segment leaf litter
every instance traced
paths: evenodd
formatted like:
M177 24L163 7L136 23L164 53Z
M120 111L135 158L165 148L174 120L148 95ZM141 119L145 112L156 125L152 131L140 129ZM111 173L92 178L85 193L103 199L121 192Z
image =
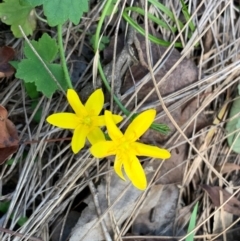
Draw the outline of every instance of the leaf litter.
M15 56L15 52L13 48L6 46L4 46L0 48L0 78L7 77L11 77L14 73L15 71L11 64L10 65L9 61L13 60Z
M198 159L197 168L192 166L198 156L187 143L186 139L178 132L160 106L156 90L149 79L145 87L138 89L135 83L140 83L147 70L141 66L135 71L132 65L130 72L125 78L125 82L121 93L125 102L129 101L129 107L141 109L148 108L153 106L158 109L158 121L169 124L172 130L169 136L164 136L150 132L142 139L146 142L168 147L172 149L172 159L165 162L147 160L143 160L143 164L146 170L150 171L152 178L152 190L139 194L129 210L122 209L125 221L117 219L109 201L114 193L116 186L112 186L115 174L108 174L112 171L111 160L103 160L98 164L83 150L80 156L74 158L70 152L66 142L60 142L56 145L42 142L27 146L27 157L19 164L15 163L9 168L3 168L1 173L2 179L6 181L3 185L4 194L2 198L11 197L10 215L12 211L22 213L26 206L31 212L29 219L20 230L24 233L40 237L44 240L50 240L51 229L58 219L63 213L67 217L67 213L77 209L79 202L86 202L89 207L79 210L80 216L78 222L86 227L90 219L86 222L87 212L90 210L97 227L106 216L111 219L110 233L115 240L127 239L138 240L133 236L137 234L140 240L146 240L138 227L144 223L148 225L146 229L155 239L164 240L161 235L163 228L158 221L172 222L164 231L172 233L172 237L179 235L176 239L183 240L187 230L187 217L185 226L178 230L176 225L177 213L190 205L187 216L190 218L195 200L199 200L199 210L196 234L199 240L206 239L211 240L222 233L214 233L212 229L212 220L208 217L215 212L212 207L212 201L207 193L201 189L200 184L215 186L222 190L234 177L233 184L235 190L239 185L239 174L234 170L234 165L230 174L222 170L220 175L216 176L211 168L204 163L202 158ZM212 116L216 116L224 104L227 90L231 92L230 97L234 99L235 85L237 81L236 58L234 46L239 43L227 19L231 14L229 2L224 5L207 3L208 7L202 7L201 12L193 6L192 13L196 10L192 19L198 23L198 29L189 41L182 36L182 41L186 44L180 54L173 50L173 54L178 55L171 64L167 62L171 52L166 50L167 55L165 64L170 66L156 78L160 83L159 89L170 113L187 136L213 168L219 172L218 166L223 166L229 163L239 166L239 160L237 155L231 152L226 144L226 134L223 129L227 116L223 115L219 122L212 127ZM37 140L48 137L55 138L62 136L62 132L53 133L49 126L43 121L50 112L65 111L66 104L62 95L54 96L52 102L43 98L39 99L43 105L42 121L37 125L32 122L33 114L30 110L30 103L27 98L24 105L18 100L23 100L22 91L18 80L14 79L5 95L0 92L0 101L10 112L11 119L24 120L23 122L17 121L19 134L23 140ZM85 191L88 187L89 178L84 177L87 169L99 193L97 194L100 205L104 206L100 216L95 210L95 204ZM194 49L194 41L200 41L204 47L204 40L199 36L204 35L204 30L213 31L214 40L204 51L200 49ZM68 26L70 34L67 49L70 53L77 42L78 31ZM208 132L214 128L213 135L209 142L200 149ZM15 181L16 185L13 192L7 191L10 178ZM222 32L222 23L226 24L225 29L229 34L229 39L224 38ZM141 68L145 71L141 76L130 78L130 74L135 73L139 74ZM73 238L74 232L80 232L81 228L78 224L68 238ZM23 154L24 148L20 147L16 155L20 158ZM184 182L185 174L193 172L188 182ZM1 234L1 240L8 240L8 234ZM164 213L170 209L169 217L164 220ZM152 210L148 210L146 201L150 200ZM191 63L192 69L181 64L187 62ZM186 81L183 86L179 81L183 79L186 73ZM164 54L163 50L156 58L154 63ZM83 84L78 82L76 89L80 90ZM16 223L17 218L11 220L7 218L7 222ZM89 229L89 235L94 234L94 228ZM208 20L211 16L214 24L209 24ZM92 21L96 20L97 16L91 12L93 17ZM167 191L174 189L172 197ZM81 49L74 48L75 52L81 53ZM221 15L217 15L219 8L223 11ZM87 24L87 19L83 19L81 24ZM170 7L170 2L166 0L165 5ZM176 12L181 6L174 5ZM181 69L174 72L180 63ZM147 218L142 223L144 213ZM193 73L192 78L188 76L189 72ZM169 37L163 33L165 40ZM215 38L217 32L220 40ZM130 202L125 201L126 208ZM151 93L148 99L143 98ZM84 74L81 79L88 78ZM64 231L64 221L61 227ZM98 229L101 238L102 231ZM128 190L133 191L129 185ZM151 51L154 56L156 51ZM200 56L197 51L201 52Z
M19 140L17 130L15 126L8 118L8 113L6 109L1 105L0 106L0 164L3 164L9 157L10 156L18 150L19 144Z

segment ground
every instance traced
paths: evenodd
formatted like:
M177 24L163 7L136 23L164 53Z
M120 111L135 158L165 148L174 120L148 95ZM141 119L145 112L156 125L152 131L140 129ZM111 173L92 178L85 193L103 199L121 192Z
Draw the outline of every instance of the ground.
M159 1L184 23L185 29L168 17L165 12L150 4L147 7L148 12L177 28L175 32L170 31L158 24L148 21L141 14L132 16L145 31L145 35L128 26L121 13L124 8L124 1L118 1L118 9L104 19L103 28L105 39L99 53L104 73L115 94L129 111L136 113L153 108L157 110L155 123L168 125L169 130L166 135L150 128L138 141L168 149L171 153L171 158L167 160L140 157L141 163L147 176L148 186L144 192L135 188L128 179L124 181L117 176L113 169L114 157L99 159L95 158L89 153L90 142L77 155L72 152L70 144L73 131L56 128L45 121L51 113L66 112L73 112L66 99L65 91L58 90L48 98L40 92L33 98L28 94L24 82L10 67L5 65L8 60L23 61L24 43L27 39L14 37L9 26L0 22L0 103L0 158L1 162L0 179L1 201L0 240L30 240L40 241L113 240L188 240L194 240L189 234L192 229L196 240L239 240L239 170L237 117L234 123L230 122L237 116L239 107L237 102L239 78L239 1L201 1L185 1L190 20L185 19L181 1ZM72 84L84 103L95 88L103 88L105 99L104 108L124 116L103 83L95 62L96 57L91 38L95 33L101 12L102 2L90 1L90 11L84 14L78 26L67 21L63 26L63 38L66 61ZM31 40L39 40L44 33L48 33L52 38L56 38L57 30L38 19L37 26L32 35L26 36ZM14 56L9 58L2 52L5 45L14 49ZM149 41L146 31L158 40L164 40L166 44ZM144 9L143 1L135 1L134 6ZM36 11L40 17L44 18L41 7L37 7ZM124 131L130 122L125 121L121 127ZM230 136L235 131L236 142ZM58 56L54 63L61 63ZM41 76L41 70L36 76ZM189 27L193 22L194 28Z

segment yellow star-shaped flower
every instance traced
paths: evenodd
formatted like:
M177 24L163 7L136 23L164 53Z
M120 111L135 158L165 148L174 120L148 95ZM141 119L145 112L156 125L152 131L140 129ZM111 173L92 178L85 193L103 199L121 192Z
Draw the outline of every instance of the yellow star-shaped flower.
M137 141L143 134L147 131L154 120L156 113L155 109L150 109L139 114L130 124L126 130L124 135L116 125L112 114L110 111L105 111L105 119L108 132L109 135L112 140L110 141L101 141L93 145L90 149L91 154L97 158L101 158L112 155L116 155L114 166L115 171L121 178L125 180L122 171L122 166L124 169L126 174L131 181L133 185L139 189L144 190L147 185L146 176L137 156L147 156L157 158L166 159L170 158L171 154L168 150L159 148L158 147L144 144Z
M71 145L72 149L75 154L79 152L84 146L87 138L91 144L97 143L99 141L105 140L105 136L100 127L105 126L105 119L103 115L99 115L103 107L104 103L104 96L102 90L98 89L91 94L84 106L79 98L78 94L72 89L68 89L67 93L67 97L68 101L75 113L56 113L51 115L46 119L48 123L61 128L66 129L70 129L74 130ZM114 122L119 123L123 118L118 115L113 115Z

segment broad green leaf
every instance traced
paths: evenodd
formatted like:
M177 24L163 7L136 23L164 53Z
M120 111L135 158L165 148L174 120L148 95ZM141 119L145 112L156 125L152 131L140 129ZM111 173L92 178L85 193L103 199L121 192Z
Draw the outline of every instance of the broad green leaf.
M19 0L19 3L23 6L29 6L33 7L40 6L42 3L43 5L44 0Z
M33 83L25 83L24 81L24 86L28 95L31 99L35 99L39 97L39 93L36 88L36 85Z
M43 6L44 12L44 14L47 18L48 24L52 27L64 24L68 19L76 25L79 23L83 13L88 11L88 0L70 0L72 1L66 0L44 0Z
M23 36L22 35L18 26L20 25L26 35L31 35L35 29L36 27L36 20L33 7L20 5L19 0L5 0L3 1L5 2L0 4L0 17L2 22L8 25L11 25L11 31L13 32L14 36L18 38Z
M197 215L198 207L198 203L197 201L196 205L195 205L192 213L191 216L188 228L188 233L189 233L195 228L196 224ZM193 233L187 236L186 241L193 241L194 239L194 231Z
M27 43L26 43L24 47L24 53L27 58L22 60L18 65L16 74L15 74L17 78L23 79L25 83L33 83L36 85L37 91L41 91L45 96L50 97L55 91L59 89L57 85L52 78L42 63ZM51 72L55 77L65 91L67 89L67 85L64 76L63 70L60 64L53 64L52 61L57 57L58 47L56 41L46 34L42 34L44 35L37 41L31 41L31 43L46 65Z
M232 149L234 151L237 153L240 153L240 113L240 96L237 96L233 103L230 111L229 118L231 118L231 120L227 122L226 127L227 134L233 133L233 134L229 135L227 139L228 140L228 144ZM236 132L234 133L232 132ZM239 133L239 137L238 135Z

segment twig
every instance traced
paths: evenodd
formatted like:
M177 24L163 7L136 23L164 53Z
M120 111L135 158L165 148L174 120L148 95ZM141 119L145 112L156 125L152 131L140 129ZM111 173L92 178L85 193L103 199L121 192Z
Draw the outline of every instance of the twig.
M17 236L22 238L22 237L26 238L27 236L28 240L37 241L43 241L43 240L39 238L33 237L19 233L2 227L0 227L0 231L2 231L2 232Z
M88 185L90 189L93 199L96 209L98 217L100 217L102 214L98 199L97 194L97 192L93 183L90 179L88 182ZM100 221L105 238L106 241L112 241L112 238L110 236L105 223L104 220L100 220ZM88 172L86 170L85 175L85 177L88 178L89 176Z
M71 137L66 137L65 138L61 138L51 139L47 139L43 141L45 142L54 142L66 140L70 140L73 138ZM19 144L23 145L26 145L31 144L38 143L42 140L34 140L30 141L26 141Z

